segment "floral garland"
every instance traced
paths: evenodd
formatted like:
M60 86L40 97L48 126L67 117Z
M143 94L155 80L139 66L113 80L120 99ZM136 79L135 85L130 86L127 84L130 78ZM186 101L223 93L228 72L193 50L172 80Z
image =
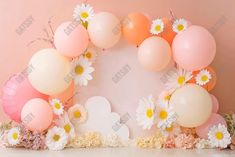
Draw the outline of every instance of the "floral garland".
M188 83L194 83L203 87L204 86L210 83L213 78L213 71L207 68L194 72L187 71L179 67L166 76L166 91L163 91L156 102L151 94L148 98L144 98L139 101L139 105L136 111L137 123L144 129L151 129L152 125L157 125L158 129L155 134L149 137L140 137L136 139L128 141L122 141L116 134L108 135L103 138L99 132L89 132L82 135L76 135L76 126L85 122L88 114L86 108L79 104L74 105L66 111L63 103L58 99L53 99L49 102L52 108L55 116L52 126L47 131L41 132L30 131L22 124L7 123L0 126L0 147L23 147L28 149L39 150L45 149L56 150L61 150L67 147L74 148L114 147L121 147L134 145L141 148L174 148L191 149L195 148L200 149L219 148L223 149L226 148L235 149L235 114L226 114L224 117L228 127L222 124L215 125L209 129L208 139L200 138L195 132L195 128L184 128L176 123L177 115L169 102L173 93L179 88L184 86ZM93 48L89 48L79 57L73 59L72 63L73 71L71 74L74 79L75 83L81 86L87 86L89 81L93 79L92 74L95 70L92 66L96 59L97 54ZM88 4L82 4L75 7L73 16L74 20L82 22L85 29L94 15L94 9ZM152 21L150 32L154 35L161 35L165 28L164 21L159 18ZM172 25L172 29L175 33L179 33L185 30L188 26L188 22L184 19L175 19Z

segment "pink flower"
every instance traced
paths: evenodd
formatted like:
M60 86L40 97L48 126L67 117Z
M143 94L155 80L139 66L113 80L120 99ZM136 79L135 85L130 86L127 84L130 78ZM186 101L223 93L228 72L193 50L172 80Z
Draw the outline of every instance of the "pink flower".
M175 142L176 148L191 149L195 147L195 139L193 135L189 134L182 133L176 136L178 137L175 138Z
M164 148L175 148L175 140L174 136L169 136L164 144Z

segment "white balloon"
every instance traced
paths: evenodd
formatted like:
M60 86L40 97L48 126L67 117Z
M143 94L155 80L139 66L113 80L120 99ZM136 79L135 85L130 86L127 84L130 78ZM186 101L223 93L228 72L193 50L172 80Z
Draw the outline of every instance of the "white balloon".
M106 12L102 12L97 14L90 20L88 27L88 32L91 40L93 44L100 48L106 49L112 47L120 40L121 34L121 24L117 17L110 13Z
M61 55L54 49L44 49L34 54L29 63L29 64L32 68L32 69L28 76L30 82L35 89L44 94L51 95L57 94L65 90L70 84L72 79L66 79L67 75L68 77L71 71L71 68L69 60L65 57Z

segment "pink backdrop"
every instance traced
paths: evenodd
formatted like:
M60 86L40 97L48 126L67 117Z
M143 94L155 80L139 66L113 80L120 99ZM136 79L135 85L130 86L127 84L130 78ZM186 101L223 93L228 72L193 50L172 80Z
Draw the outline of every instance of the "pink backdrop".
M88 2L94 7L96 11L109 11L114 13L121 19L130 12L135 11L140 11L145 13L152 17L161 17L168 16L169 8L179 17L183 17L190 20L192 23L204 26L209 29L216 39L217 45L217 55L212 65L216 70L218 77L216 88L211 92L217 96L220 102L220 112L228 112L232 110L235 111L235 93L233 89L235 85L232 80L235 78L235 72L234 68L235 64L235 28L235 15L234 11L235 1L233 0L179 0L176 1L172 0L103 0L89 0ZM0 89L6 80L14 73L20 72L26 68L27 64L33 53L43 48L49 47L50 45L40 41L28 46L26 45L31 41L39 37L43 37L46 35L43 32L44 27L48 27L47 22L52 16L52 24L54 29L62 22L72 19L72 14L74 6L83 1L77 0L6 0L8 1L1 0L0 3L0 54L0 69L1 73L0 78ZM31 20L31 25L29 22L27 27L21 34L16 32L23 23L27 25L24 21L30 22L27 18ZM0 110L0 121L7 119L0 108Z

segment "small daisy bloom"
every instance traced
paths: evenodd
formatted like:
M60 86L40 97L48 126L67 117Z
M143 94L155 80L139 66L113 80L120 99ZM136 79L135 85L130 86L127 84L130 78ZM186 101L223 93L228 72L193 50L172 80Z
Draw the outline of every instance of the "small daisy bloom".
M173 90L165 90L167 91L162 91L164 92L160 93L158 100L160 102L167 104L169 104L170 99L173 92Z
M56 122L56 123L59 127L64 129L64 130L70 139L73 139L75 136L75 131L74 127L70 121L67 113L66 112L60 117L59 118Z
M8 133L7 134L7 140L10 145L14 146L18 144L19 144L20 140L19 137L20 139L20 129L17 127L10 129Z
M87 111L82 105L78 104L75 105L68 109L69 118L74 125L77 126L75 125L80 124L86 121L87 117Z
M170 106L164 103L159 102L156 111L157 127L161 129L161 130L165 130L166 128L170 128L174 122L175 122L177 118L176 114L173 110L172 107L168 107Z
M62 150L66 145L68 141L68 138L66 133L63 128L60 128L55 126L55 127L51 128L53 129L48 130L48 132L46 136L46 145L49 149L50 150Z
M139 101L139 105L136 111L136 116L138 125L142 126L143 129L149 129L147 130L151 129L151 128L155 121L155 104L152 96L149 96L147 100L147 98L144 98Z
M75 20L79 21L81 20L83 22L87 22L94 16L94 12L93 7L92 7L88 4L81 3L83 4L79 5L78 5L75 7L73 16Z
M183 31L187 28L188 25L186 20L184 19L176 19L173 24L172 27L173 31L177 33L179 33Z
M203 70L202 70L197 74L195 78L196 80L196 82L197 84L202 86L208 83L212 78L212 77L209 71L205 69Z
M87 59L83 57L79 57L79 59L75 59L73 62L73 66L72 67L75 82L75 84L79 84L81 86L86 86L88 85L88 81L93 79L91 75L91 74L94 70L94 68L90 66L93 64L87 60Z
M93 62L94 62L97 56L97 54L95 50L91 48L89 48L83 53L83 57L87 59L88 61Z
M179 135L177 134L181 133L181 131L180 126L174 123L172 124L168 127L166 127L166 128L161 130L162 134L167 137L169 136L173 137L175 135Z
M208 134L208 138L211 146L213 147L220 148L226 148L231 142L231 138L229 132L227 131L227 127L224 125L220 124L216 126L213 126L210 130Z
M186 84L193 76L192 77L192 72L189 72L182 69L176 69L172 71L170 71L172 72L167 75L167 80L168 80L166 84L167 89L172 90L174 90Z
M50 101L50 105L52 106L54 114L59 115L63 114L64 110L64 106L63 105L59 99L53 99Z
M150 29L151 34L156 35L161 34L159 33L163 32L164 28L164 24L162 20L163 19L156 19L152 21L151 30Z

